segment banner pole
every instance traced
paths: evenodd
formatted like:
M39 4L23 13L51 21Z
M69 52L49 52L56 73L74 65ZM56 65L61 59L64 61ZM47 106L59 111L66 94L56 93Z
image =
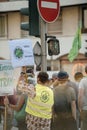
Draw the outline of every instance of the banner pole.
M4 119L4 130L8 129L7 128L7 110L8 106L9 105L5 104L5 108ZM5 98L7 98L8 94L9 93L5 94Z
M4 124L4 130L6 130L7 126L6 127L7 115L7 106L5 104L5 113Z

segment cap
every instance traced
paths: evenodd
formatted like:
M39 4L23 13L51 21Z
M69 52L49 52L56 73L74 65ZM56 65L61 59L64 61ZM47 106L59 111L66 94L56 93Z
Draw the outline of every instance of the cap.
M57 76L58 76L58 79L65 79L69 77L68 73L64 71L60 71Z
M54 78L58 78L58 73L53 73L52 76L52 80Z

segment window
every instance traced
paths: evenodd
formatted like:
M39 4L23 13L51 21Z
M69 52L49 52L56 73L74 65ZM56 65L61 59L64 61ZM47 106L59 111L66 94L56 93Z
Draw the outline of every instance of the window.
M21 16L21 23L28 23L29 21L28 16L22 15ZM29 35L29 31L21 30L21 36L23 37L27 37Z
M0 14L0 37L5 37L7 33L7 31L6 26L7 28L6 24L7 20L6 22L6 15L4 15Z
M85 7L83 7L82 10L82 33L87 33L87 6Z

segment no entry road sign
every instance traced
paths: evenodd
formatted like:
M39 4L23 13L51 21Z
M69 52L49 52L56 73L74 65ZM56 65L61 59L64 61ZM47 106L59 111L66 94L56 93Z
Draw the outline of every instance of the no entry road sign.
M59 16L60 8L60 4L59 0L37 0L37 7L40 15L45 22L50 23L54 22L58 17Z

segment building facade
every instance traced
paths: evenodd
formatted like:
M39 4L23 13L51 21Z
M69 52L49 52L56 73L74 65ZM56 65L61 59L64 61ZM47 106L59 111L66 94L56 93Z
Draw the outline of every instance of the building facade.
M50 24L48 22L47 25L47 34L50 35L57 36L55 37L59 40L60 46L60 54L56 56L51 56L47 55L47 65L49 69L58 71L60 70L64 70L69 72L71 79L76 71L80 71L84 72L84 67L86 63L87 65L87 57L85 57L86 50L87 44L87 0L68 0L65 2L64 0L60 0L60 13L58 18L55 22ZM8 42L9 40L13 39L28 38L32 40L34 45L37 41L41 42L40 38L35 37L33 36L29 36L29 32L21 30L20 26L21 24L21 22L25 22L28 21L28 17L26 16L22 16L19 9L28 7L28 0L0 0L0 58L9 59L10 59L10 54ZM82 27L81 32L82 32L81 36L82 40L82 46L77 57L76 58L72 63L70 61L69 63L68 56L69 52L72 46L73 40L77 30L80 23L81 23Z

